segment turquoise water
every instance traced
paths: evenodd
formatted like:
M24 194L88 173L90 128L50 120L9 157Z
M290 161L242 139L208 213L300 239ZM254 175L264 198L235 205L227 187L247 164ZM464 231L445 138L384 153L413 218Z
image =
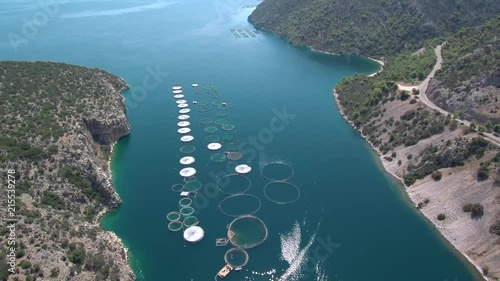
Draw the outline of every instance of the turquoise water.
M252 1L207 1L203 0L168 2L126 1L75 1L53 5L53 10L42 9L38 1L0 1L1 59L24 60L49 60L102 68L123 77L133 88L123 94L127 99L127 113L133 132L116 144L113 165L114 182L124 204L103 219L103 226L119 235L129 249L132 267L140 280L210 280L224 264L224 254L229 248L215 248L215 238L226 237L227 225L233 220L220 212L218 205L226 196L216 190L216 179L227 173L227 162L217 163L211 161L203 125L198 122L200 118L218 118L209 94L195 95L190 83L210 84L217 89L221 101L233 104L224 118L235 127L235 143L241 144L245 156L237 163L249 163L252 167L250 193L261 200L261 208L255 214L267 224L269 235L264 245L248 250L250 261L242 271L232 273L226 280L416 280L475 280L475 273L414 210L380 168L366 143L343 121L335 107L331 90L343 77L377 71L377 66L369 61L353 57L330 56L295 47L263 31L254 37L236 38L230 29L254 29L245 21L252 9L240 7L258 4ZM186 100L208 101L209 112L198 112L195 105L190 105L195 164L198 179L205 185L192 204L199 210L195 214L205 231L204 240L198 244L185 246L180 233L167 231L166 213L178 209L179 195L171 191L171 186L182 181L178 174L181 144L177 133L178 111L170 89L176 82L183 85ZM295 171L289 181L300 188L300 198L292 204L278 205L267 200L262 189L269 182L258 173L261 168L272 162L286 163ZM240 208L243 203L227 205L236 213L251 212L257 204L248 197L248 208ZM290 202L296 195L295 190L273 191L270 195ZM38 17L36 29L29 34L27 27L34 15ZM286 177L286 171L270 171L277 177ZM48 15L44 22L41 12Z

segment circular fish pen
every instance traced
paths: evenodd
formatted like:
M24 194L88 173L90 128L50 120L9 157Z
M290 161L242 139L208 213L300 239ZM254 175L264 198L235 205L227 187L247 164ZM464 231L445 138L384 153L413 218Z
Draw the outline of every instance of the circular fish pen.
M207 125L212 124L212 119L208 118L203 118L199 120L200 123L204 125Z
M222 126L222 129L228 131L230 131L234 129L235 127L234 125L230 124L226 124Z
M175 94L174 97L175 99L179 99L184 98L184 95L182 94Z
M180 192L184 190L184 185L180 184L175 184L171 187L172 191L176 192Z
M195 158L190 156L186 156L186 157L181 158L179 162L181 163L179 164L185 165L189 165L195 162Z
M263 167L261 171L261 175L266 179L272 181L286 181L291 178L294 174L294 171L292 167L286 164L278 162L274 162L276 163L270 163Z
M179 199L179 204L182 208L190 206L192 203L192 199L187 197L186 197Z
M177 85L175 86L174 87L173 85L172 90L180 90L183 88L181 86Z
M240 164L242 165L239 165L235 167L235 171L239 174L246 174L251 173L249 172L253 169L248 165L244 164Z
M187 120L191 117L188 115L179 115L178 118L180 120Z
M179 134L185 134L191 132L191 129L186 127L182 127L184 128L180 128L177 130Z
M222 145L219 143L213 142L215 143L209 143L207 146L208 149L212 151L215 151L221 149Z
M217 117L225 117L229 115L229 113L225 111L218 111L216 114Z
M213 133L217 131L218 129L215 127L213 126L209 126L205 128L204 131L208 133Z
M235 161L241 159L243 155L241 154L243 153L237 152L231 152L227 153L227 158L230 160Z
M191 145L184 145L186 146L182 146L180 149L180 152L185 153L191 153L195 151L195 147Z
M219 208L222 213L227 216L235 218L243 216L253 215L260 210L262 205L261 200L257 197L253 195L249 194L236 194L227 197L220 202Z
M212 105L218 107L222 105L222 102L218 101L214 101L213 100Z
M184 190L191 192L200 190L202 186L202 183L196 180L191 180L193 181L189 181L184 184Z
M182 109L180 109L179 112L181 114L186 114L190 112L190 109L186 108Z
M300 198L301 194L300 189L295 185L291 183L287 182L270 182L264 186L264 194L266 198L270 201L274 203L283 205L284 204L291 204L295 202Z
M228 143L226 144L227 150L232 151L238 151L239 149L239 145L240 144L236 143L230 142L232 143Z
M183 104L178 104L177 107L180 108L187 108L189 105L186 103L181 103Z
M180 209L180 213L182 216L183 217L187 217L191 216L194 212L196 210L190 206L186 206L188 207L184 207Z
M194 138L194 137L190 135L185 135L180 138L181 142L189 142L195 139Z
M181 121L176 124L180 127L186 127L190 125L190 122L188 121Z
M176 103L179 104L184 104L188 102L185 100L177 100Z
M179 212L171 211L173 212L169 212L166 217L168 219L166 220L173 221L179 221L181 217L181 214Z
M219 119L218 119L214 121L215 124L221 126L226 125L228 121L225 119L221 119L223 118Z
M234 139L235 137L236 136L232 133L225 133L222 135L222 139L225 141L230 141Z
M191 167L186 167L188 168L182 168L184 169L180 170L179 174L183 177L188 178L194 176L196 174L196 170L195 169Z
M192 226L198 225L199 223L198 219L194 216L188 216L190 217L186 217L183 221L183 223L186 228Z
M251 185L251 181L246 176L238 174L229 174L220 178L217 182L217 186L220 191L225 194L229 195L233 195L246 193L250 189Z
M202 113L210 111L208 110L210 109L203 107L201 107L197 109L197 111Z
M224 256L224 258L225 262L234 268L241 268L248 264L249 258L248 252L241 248L232 248L226 252Z
M195 243L200 241L203 239L204 235L204 231L201 227L197 226L190 226L184 231L183 236L186 241L191 243Z
M204 101L198 101L197 104L198 106L203 107L204 107L208 106L208 102Z
M219 99L220 97L220 95L216 94L212 94L209 96L213 99Z
M206 139L207 141L212 143L214 142L218 142L220 139L221 138L217 135L210 135L206 137Z
M214 153L216 154L211 155L210 159L215 162L224 162L222 161L226 160L226 155L222 153Z
M251 215L249 216L243 216L235 219L229 224L228 229L228 237L230 242L235 246L244 249L248 249L253 248L260 245L266 241L268 235L268 231L267 227L263 221L256 217Z
M183 93L182 89L176 89L175 91L175 89L171 92L175 95L176 94L182 94Z
M171 221L168 225L168 229L171 231L176 232L182 229L183 227L183 223L177 220L178 221Z

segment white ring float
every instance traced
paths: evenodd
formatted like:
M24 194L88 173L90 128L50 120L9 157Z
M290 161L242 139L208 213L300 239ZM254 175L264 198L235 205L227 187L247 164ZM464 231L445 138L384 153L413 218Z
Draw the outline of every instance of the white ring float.
M174 86L173 85L172 90L180 90L183 88L180 86Z
M192 129L185 127L178 129L178 133L183 134L185 134L191 132L191 130Z
M189 165L195 162L195 158L191 156L187 156L185 157L184 157L180 159L180 163L183 165Z
M211 144L207 144L209 145L207 146L209 150L216 151L214 150L218 150L223 146L219 143L209 143Z
M182 109L180 109L179 112L179 114L186 114L190 112L190 109L186 108Z
M192 84L192 87L198 87L198 84L194 83L196 84Z
M179 139L183 142L189 142L193 140L194 138L193 136L189 135L185 135L183 136Z
M188 115L179 115L178 118L180 120L187 120L191 117Z
M174 99L175 98L177 99L184 98L184 95L182 94L178 94L174 95Z
M177 94L181 94L184 92L181 90L175 90L172 92L175 96Z
M184 108L188 107L188 104L187 103L184 103L176 105L179 107L177 108Z
M181 121L176 124L180 127L186 127L190 125L190 122L188 121Z
M235 171L239 174L247 174L253 169L248 165L244 164L240 164L242 165L239 165L235 167Z
M176 103L179 104L183 104L188 102L185 100L177 100Z
M186 167L188 168L184 168L178 173L183 177L191 177L195 175L196 174L196 170L195 169L191 167Z

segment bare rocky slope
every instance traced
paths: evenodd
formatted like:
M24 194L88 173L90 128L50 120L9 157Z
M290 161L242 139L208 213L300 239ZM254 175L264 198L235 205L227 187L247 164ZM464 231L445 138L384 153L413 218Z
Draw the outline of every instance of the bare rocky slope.
M126 250L117 236L100 228L98 220L107 209L118 206L121 201L115 191L110 174L109 161L113 144L131 131L125 115L124 100L120 92L128 87L122 79L103 71L64 64L43 62L0 62L0 83L1 113L0 141L1 177L6 184L9 172L15 171L15 230L16 238L14 246L15 261L14 265L15 273L9 272L12 266L7 263L12 250L4 246L0 251L0 258L5 260L0 267L0 279L34 280L38 279L55 280L135 280L127 259ZM7 245L10 232L9 228L2 228L2 242ZM0 202L8 202L4 191L0 196ZM2 219L6 219L8 212L1 212Z

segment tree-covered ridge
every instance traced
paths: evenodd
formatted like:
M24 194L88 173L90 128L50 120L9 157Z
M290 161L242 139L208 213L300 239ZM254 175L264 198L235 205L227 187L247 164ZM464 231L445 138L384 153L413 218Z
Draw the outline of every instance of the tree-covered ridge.
M446 1L419 0L273 0L264 0L250 16L249 20L258 27L269 30L289 40L294 44L312 46L316 49L338 53L354 54L368 56L384 56L396 54L406 49L415 49L420 48L423 42L431 38L448 35L468 26L475 26L495 17L500 11L500 1L486 0L470 1L466 0Z
M129 132L129 126L125 119L123 97L118 93L127 87L122 79L104 71L59 63L39 62L21 62L5 61L0 63L0 113L0 169L3 179L7 183L7 170L15 170L16 222L16 273L12 278L23 280L47 279L62 280L70 279L79 280L127 280L132 278L127 262L119 251L120 244L108 233L102 230L96 223L95 218L100 211L119 202L107 173L110 148L110 143L97 141L98 134L111 135L107 140L115 140ZM1 242L5 243L9 233L5 225L0 231ZM6 267L0 266L0 280L5 280L8 274ZM7 266L5 249L0 249L1 264ZM0 201L7 202L6 193L0 194ZM5 218L4 211L0 217Z

